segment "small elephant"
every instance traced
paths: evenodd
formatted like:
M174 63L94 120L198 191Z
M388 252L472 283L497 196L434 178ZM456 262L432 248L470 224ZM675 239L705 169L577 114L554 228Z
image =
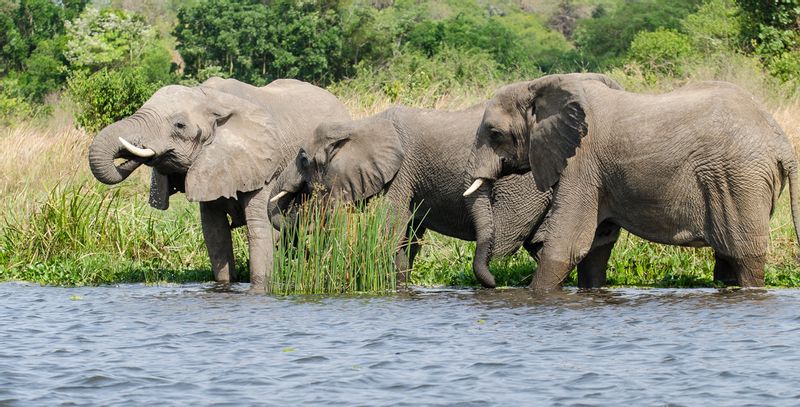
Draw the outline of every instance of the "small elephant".
M316 125L323 121L349 119L349 112L333 95L318 87L295 80L278 80L260 88L231 79L211 78L196 87L172 85L161 88L135 113L102 129L93 140L89 152L89 162L93 175L104 184L120 183L142 164L152 167L150 205L159 209L168 209L169 196L177 192L185 192L188 200L199 202L203 234L216 282L233 282L236 278L230 229L247 224L252 290L263 290L270 281L273 256L272 226L268 217L268 195L272 186L271 182L283 169L299 148L302 140L310 136ZM115 165L117 158L125 161Z
M620 227L653 242L694 247L709 246L715 251L714 279L729 285L755 287L764 285L764 267L770 235L769 220L788 176L793 221L796 233L800 226L797 203L798 171L793 146L771 116L759 107L750 94L731 84L722 82L702 82L659 95L626 93L610 78L597 74L549 75L533 81L513 84L499 89L487 107L473 146L472 178L491 181L507 174L531 171L538 190L554 189L552 208L540 230L544 236L539 268L530 286L537 291L555 290L576 264L604 274L613 244L592 244L605 236L617 234Z
M484 108L483 104L456 112L394 107L371 117L355 121L322 123L300 150L295 161L277 180L272 199L283 208L299 193L307 192L313 184L321 184L332 197L350 201L364 200L384 192L394 212L403 219L411 219L406 235L411 237L408 251L400 250L395 258L400 281L404 281L420 248L419 241L427 229L460 239L478 241L472 269L479 282L486 287L495 287L495 281L488 268L491 257L509 255L523 246L544 217L550 198L550 193L536 191L530 174L514 175L497 180L492 191L488 185L479 188L478 193L465 197L461 194L470 182L466 169L470 154L470 148Z

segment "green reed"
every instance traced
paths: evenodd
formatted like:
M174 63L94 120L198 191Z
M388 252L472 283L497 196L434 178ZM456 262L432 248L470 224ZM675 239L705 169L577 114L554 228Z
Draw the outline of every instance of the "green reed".
M282 230L276 252L271 287L271 293L281 294L354 293L359 292L382 293L396 290L397 284L394 259L408 220L399 219L392 212L388 201L383 197L376 198L367 203L345 203L319 199L316 195L299 206L295 222Z

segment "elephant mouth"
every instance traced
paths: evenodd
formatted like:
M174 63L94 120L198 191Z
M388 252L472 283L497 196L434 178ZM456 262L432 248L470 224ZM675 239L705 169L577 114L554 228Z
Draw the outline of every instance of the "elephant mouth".
M152 163L157 157L156 153L152 149L140 148L135 146L121 137L118 138L121 144L113 156L114 165L119 169L132 171L143 164L151 165Z

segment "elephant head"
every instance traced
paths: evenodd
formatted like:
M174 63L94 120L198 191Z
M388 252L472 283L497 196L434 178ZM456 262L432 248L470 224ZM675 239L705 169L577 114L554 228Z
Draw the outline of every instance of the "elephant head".
M574 155L583 138L589 131L591 124L587 118L585 94L583 88L584 81L597 81L613 89L623 89L614 80L602 74L566 74L546 76L533 81L511 84L500 89L488 104L477 133L468 168L473 184L464 194L469 195L480 187L484 181L493 182L502 176L514 173L521 174L533 170L534 179L538 189L544 192L556 184L569 158Z
M222 197L235 197L237 191L247 192L262 187L276 172L278 151L269 140L270 135L278 134L273 123L265 110L239 97L202 85L195 87L171 85L160 89L132 115L102 129L93 140L89 152L90 169L96 178L106 184L116 184L127 178L135 169L144 164L153 168L149 204L160 209L168 208L169 196L176 192L185 192L190 201L210 201Z
M387 184L391 182L398 171L405 155L397 132L391 121L381 118L369 118L360 120L347 122L323 123L316 128L312 137L301 148L295 160L294 165L290 165L279 178L275 190L280 191L272 200L286 199L298 193L309 192L313 188L321 188L324 194L336 199L351 201L358 201L370 198L383 190Z

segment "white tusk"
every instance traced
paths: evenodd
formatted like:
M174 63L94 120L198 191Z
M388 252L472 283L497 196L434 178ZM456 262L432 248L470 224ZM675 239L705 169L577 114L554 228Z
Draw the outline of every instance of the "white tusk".
M463 194L465 197L470 195L480 188L484 181L482 178L477 178L473 183Z
M151 149L147 148L143 149L135 146L130 143L121 137L118 137L119 140L126 149L131 153L139 157L146 158L151 157L155 155L155 151Z
M277 201L284 196L288 194L288 191L282 190L276 195L272 198L271 197L270 202L274 202L273 203Z

